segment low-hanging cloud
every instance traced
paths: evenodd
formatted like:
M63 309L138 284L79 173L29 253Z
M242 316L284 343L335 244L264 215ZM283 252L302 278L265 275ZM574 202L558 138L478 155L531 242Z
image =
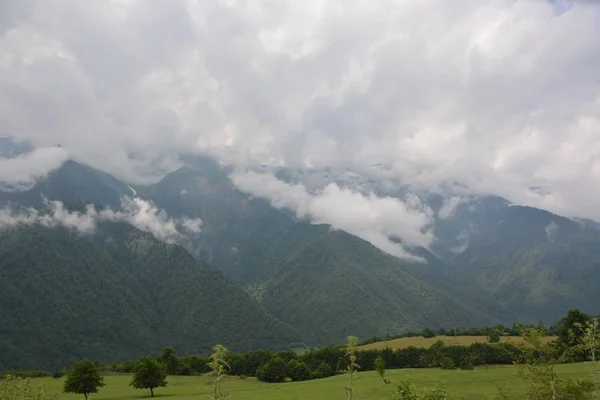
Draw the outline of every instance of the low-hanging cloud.
M473 193L500 195L515 203L541 207L563 215L600 219L600 95L600 7L597 1L466 0L380 1L347 0L275 1L178 0L174 1L88 0L84 1L4 0L0 2L0 135L11 135L43 148L59 144L77 160L112 173L130 182L149 182L180 166L177 152L206 152L237 166L278 165L299 168L346 168L374 180L387 180L434 190L451 182ZM5 175L25 167L12 164Z
M303 184L288 184L269 174L248 171L233 173L230 177L234 185L240 190L249 194L269 200L274 207L290 209L295 212L298 218L310 220L313 224L326 224L364 239L380 249L397 257L415 260L420 258L410 253L410 248L419 246L428 247L435 239L432 231L433 213L431 209L422 205L417 198L411 197L405 201L390 197L379 197L372 193L365 194L341 187L334 183L328 185L316 193L310 193Z
M187 244L189 237L200 233L202 223L200 219L181 218L170 218L163 210L159 209L149 202L138 198L123 198L121 210L106 209L98 210L92 205L88 205L85 212L71 211L65 208L62 202L56 201L46 201L47 210L41 211L34 209L16 211L7 207L0 209L0 228L22 224L29 225L39 224L50 228L61 227L77 231L83 234L90 234L95 232L100 222L121 222L128 223L140 230L151 234L157 239L170 244Z
M45 177L49 171L56 169L66 161L69 155L65 149L58 147L43 147L35 149L31 152L19 155L15 157L5 158L0 157L0 190L8 191L11 190L25 190L31 188L37 180Z

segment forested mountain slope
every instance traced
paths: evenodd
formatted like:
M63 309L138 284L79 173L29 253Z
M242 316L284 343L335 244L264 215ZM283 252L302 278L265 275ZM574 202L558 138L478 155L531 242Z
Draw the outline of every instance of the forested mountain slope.
M287 348L298 344L299 337L293 329L270 316L240 288L217 271L200 263L181 247L160 242L149 235L122 224L109 224L93 235L82 235L63 229L50 229L38 226L5 228L0 231L0 346L2 353L0 368L59 368L83 357L107 361L121 360L158 352L162 346L173 345L179 353L206 352L216 343L222 343L237 351L261 348Z

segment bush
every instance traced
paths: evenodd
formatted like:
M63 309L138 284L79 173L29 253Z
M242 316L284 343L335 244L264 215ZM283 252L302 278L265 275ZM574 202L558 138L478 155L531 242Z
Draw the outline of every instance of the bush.
M313 379L319 379L328 377L333 376L335 372L331 366L328 363L322 362L315 371L314 371L310 374L310 378Z
M488 337L489 344L490 343L496 343L500 342L501 339L499 334L496 332L492 332Z
M289 377L294 381L302 381L310 379L311 372L306 364L297 360L293 359L288 363Z
M452 370L456 369L455 363L454 362L451 357L447 356L446 356L442 358L440 362L440 368L444 370Z
M425 338L431 338L436 337L436 332L429 328L427 328L422 331L421 332L421 336L423 336Z
M52 373L52 378L57 379L62 378L66 373L66 372L62 370L59 370Z
M459 366L461 370L474 370L474 367L472 362L470 358L469 357L466 357L462 358L459 364Z
M407 381L403 381L399 383L396 394L391 398L394 400L448 400L448 396L446 392L440 389L430 389L420 388L415 386Z
M287 375L287 365L283 359L279 357L273 357L269 362L261 367L258 372L257 376L259 380L266 382L282 382Z
M248 378L247 375L240 375L239 378L243 380L246 380Z

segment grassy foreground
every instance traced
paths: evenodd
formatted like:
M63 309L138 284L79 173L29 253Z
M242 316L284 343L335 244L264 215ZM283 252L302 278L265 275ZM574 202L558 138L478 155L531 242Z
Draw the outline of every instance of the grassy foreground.
M421 336L416 337L409 337L394 339L386 341L377 342L358 347L359 350L381 350L387 348L391 348L392 350L409 348L410 346L428 348L433 344L441 340L447 345L455 345L468 346L475 343L488 343L488 336L459 336L455 337L451 336L438 336L430 338L425 338ZM499 339L504 343L509 343L520 344L524 342L524 338L521 336L503 336ZM544 343L548 343L558 338L554 336L547 336L543 338Z
M395 389L395 382L408 379L416 384L441 387L448 391L452 399L495 399L498 392L497 386L509 387L516 398L522 398L524 388L514 367L507 366L476 369L472 371L444 371L437 369L409 369L389 370L386 375L393 383L386 386L375 372L362 372L363 379L359 380L355 387L356 400L389 400ZM320 380L274 384L269 384L250 379L242 380L235 378L224 381L223 389L231 393L227 399L260 400L323 400L346 399L343 388L347 381L347 376L342 375ZM165 400L182 400L203 399L208 392L207 381L198 376L170 376L167 388L155 388L155 397ZM91 395L91 400L132 400L149 397L149 392L144 390L136 390L128 386L132 376L106 376L105 380L106 386L99 389L99 393ZM587 364L569 364L557 366L559 376L574 378L585 376L589 367ZM34 386L41 384L45 386L48 395L61 392L64 379L41 378L32 380ZM81 396L61 394L59 400L76 400Z

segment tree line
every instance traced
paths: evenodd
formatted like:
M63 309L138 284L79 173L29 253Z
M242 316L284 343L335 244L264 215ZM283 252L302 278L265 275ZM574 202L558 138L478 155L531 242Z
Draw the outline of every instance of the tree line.
M139 389L148 389L153 397L155 388L167 386L167 375L182 375L201 374L210 378L214 389L212 394L214 399L224 397L219 385L225 376L256 376L260 381L271 382L298 381L323 378L338 374L349 374L349 384L344 389L349 400L353 397L353 387L360 376L355 374L359 371L376 370L386 384L390 383L385 377L385 369L413 368L472 369L477 365L500 364L514 364L521 366L521 376L535 388L527 397L534 399L536 391L554 395L560 390L567 391L578 390L595 394L596 387L589 380L561 381L553 371L556 364L589 360L597 366L600 356L600 333L598 327L598 320L578 310L573 310L556 325L557 340L546 344L540 339L547 333L540 327L528 327L521 330L525 338L525 345L497 342L490 336L489 343L475 343L469 346L447 345L441 339L428 348L409 347L404 349L360 350L358 339L349 336L347 345L321 348L301 354L291 351L274 353L264 350L252 351L240 354L229 353L224 346L218 345L213 348L213 353L207 358L195 355L179 357L173 347L165 347L157 357L143 357L138 360L117 364L102 365L88 360L79 361L68 372L64 384L64 392L82 394L86 397L104 385L101 371L127 372L134 373L130 385ZM416 389L400 385L398 392ZM63 372L56 372L53 377L62 377Z

